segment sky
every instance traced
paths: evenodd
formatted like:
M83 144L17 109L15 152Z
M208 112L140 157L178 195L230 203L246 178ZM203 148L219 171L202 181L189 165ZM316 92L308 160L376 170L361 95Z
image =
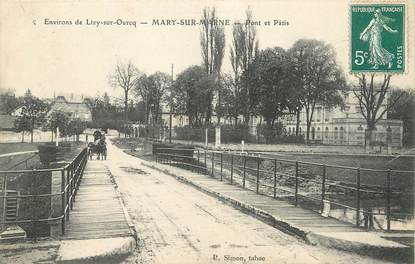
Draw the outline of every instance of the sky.
M121 90L113 90L108 81L108 77L114 70L116 63L131 61L140 71L149 74L159 70L171 74L171 65L174 64L174 76L191 65L201 64L200 39L200 26L160 26L152 25L152 19L200 19L203 6L215 6L219 19L227 19L232 23L238 20L244 21L246 8L250 6L257 21L261 21L261 25L257 27L260 49L279 46L288 50L296 40L303 38L314 38L332 45L337 53L337 60L346 74L349 81L357 79L349 74L349 1L318 0L292 1L287 0L239 1L232 0L212 1L136 1L126 0L98 1L94 0L76 1L55 1L50 0L26 1L1 0L0 5L0 88L5 89L12 89L20 96L29 88L37 97L51 97L55 94L71 92L88 96L94 96L106 92L114 96L121 96ZM415 71L414 49L408 48L406 73L392 77L392 85L408 89L415 89ZM226 44L223 72L231 72L229 53L232 26L225 26ZM112 26L84 24L87 20L136 21L136 26L128 25ZM407 25L414 25L414 2L409 0ZM289 26L265 26L263 21L288 20ZM414 33L412 27L407 33L407 45L413 47ZM56 20L71 21L73 25L56 25L49 23ZM77 19L82 21L84 25L74 25ZM149 24L139 24L145 21Z

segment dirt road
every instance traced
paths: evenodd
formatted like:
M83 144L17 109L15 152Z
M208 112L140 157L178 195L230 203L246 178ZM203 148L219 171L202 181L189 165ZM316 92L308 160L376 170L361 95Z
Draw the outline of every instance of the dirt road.
M142 160L128 155L109 143L108 149L109 156L106 162L115 179L136 228L140 240L138 250L124 262L129 263L229 263L375 263L384 263L374 259L340 251L308 245L301 241L222 203L216 199L180 182L168 175L160 173L142 165Z

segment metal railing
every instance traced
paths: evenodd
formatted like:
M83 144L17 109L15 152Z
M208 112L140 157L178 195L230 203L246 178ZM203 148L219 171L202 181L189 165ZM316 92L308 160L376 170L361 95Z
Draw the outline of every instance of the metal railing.
M32 228L30 232L34 238L38 237L41 232L37 232L36 226L61 221L61 234L65 235L65 223L69 218L75 199L87 160L87 150L85 147L81 152L66 165L58 168L13 170L0 171L0 179L3 183L0 193L0 199L3 203L1 204L2 212L0 226L15 224L25 225ZM16 220L10 221L6 221L6 203L8 198L14 198L19 200L19 215ZM13 196L7 196L7 189L20 189L20 194ZM52 191L52 185L58 181L61 185L57 187L58 191ZM56 201L60 200L59 209L56 208Z
M177 148L157 148L155 155L157 162L180 167L215 177L222 181L227 180L232 184L237 184L247 189L276 198L289 200L297 206L301 206L321 213L325 210L330 211L332 217L355 224L356 226L386 230L401 229L398 225L408 220L414 220L413 204L414 192L413 194L414 171L382 170L330 165L317 163L266 157L236 153Z

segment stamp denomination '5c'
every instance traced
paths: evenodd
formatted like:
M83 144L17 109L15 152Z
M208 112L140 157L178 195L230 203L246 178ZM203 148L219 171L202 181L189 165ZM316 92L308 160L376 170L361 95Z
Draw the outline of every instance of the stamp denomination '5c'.
M379 72L402 73L405 71L405 5L395 4L371 4L364 5L350 5L351 19L351 69L352 73L363 72Z

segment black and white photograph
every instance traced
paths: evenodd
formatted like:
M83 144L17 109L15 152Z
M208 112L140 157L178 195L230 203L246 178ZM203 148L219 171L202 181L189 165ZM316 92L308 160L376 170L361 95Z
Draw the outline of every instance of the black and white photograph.
M0 264L53 263L186 264L287 264L414 263L415 123L415 2L411 0L181 0L144 1L140 0L1 0L0 5Z

